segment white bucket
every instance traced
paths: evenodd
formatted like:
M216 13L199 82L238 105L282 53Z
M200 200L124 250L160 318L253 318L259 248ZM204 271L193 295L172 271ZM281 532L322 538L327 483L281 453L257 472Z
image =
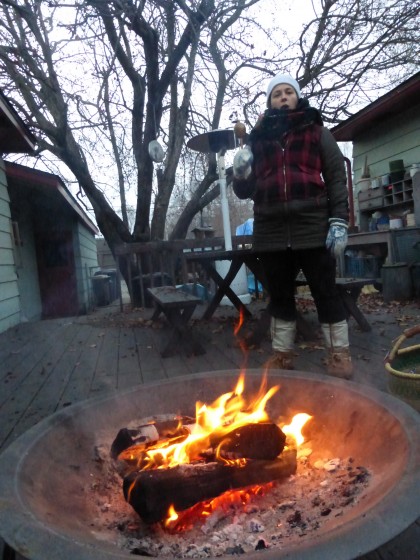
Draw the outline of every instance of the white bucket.
M251 296L248 290L248 286L246 269L245 265L242 265L233 281L231 282L230 287L235 293L243 304L246 305L251 302ZM227 260L221 261L216 261L216 270L224 279L227 274L231 265L231 261ZM224 296L221 301L220 305L226 305L233 306L232 302L231 302L227 296Z
M371 179L369 178L361 178L356 184L356 193L361 192L365 192L371 188Z

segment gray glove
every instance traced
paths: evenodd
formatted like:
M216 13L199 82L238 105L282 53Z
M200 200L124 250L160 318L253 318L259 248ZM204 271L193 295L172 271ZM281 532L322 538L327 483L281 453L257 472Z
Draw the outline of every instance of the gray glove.
M234 157L233 166L233 174L236 179L247 179L251 173L252 170L253 156L250 146L245 146L245 147L237 151Z
M338 218L329 218L329 229L326 240L326 246L337 259L343 253L348 241L348 225L346 221L342 219Z

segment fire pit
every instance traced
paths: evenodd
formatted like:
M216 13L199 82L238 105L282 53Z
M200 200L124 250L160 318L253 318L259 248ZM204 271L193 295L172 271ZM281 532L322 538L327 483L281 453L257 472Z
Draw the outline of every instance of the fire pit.
M109 430L115 433L133 419L173 411L175 402L179 413L193 415L195 401L210 402L234 386L239 373L222 371L207 373L144 385L125 393L91 400L65 409L48 418L24 434L0 456L0 531L5 540L16 550L32 560L55 558L86 560L101 560L133 557L129 553L121 550L92 524L94 507L84 489L95 468L94 450L100 431ZM420 477L419 415L408 406L389 395L348 382L302 372L284 373L270 373L267 386L280 384L280 390L271 398L269 406L276 414L288 417L303 411L314 416L311 438L315 457L353 457L357 463L366 466L373 474L367 496L343 515L332 519L311 539L278 549L246 554L250 560L263 557L269 560L280 558L321 560L326 558L351 559L378 547L400 533L420 515L418 492ZM246 390L252 394L259 390L262 371L252 370L246 373Z

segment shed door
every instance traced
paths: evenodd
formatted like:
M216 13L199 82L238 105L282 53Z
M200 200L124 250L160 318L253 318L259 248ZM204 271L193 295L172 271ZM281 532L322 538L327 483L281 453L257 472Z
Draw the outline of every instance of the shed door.
M72 234L69 230L61 232L42 232L37 235L37 252L39 272L39 279L43 313L44 317L54 317L73 316L78 314L77 289Z

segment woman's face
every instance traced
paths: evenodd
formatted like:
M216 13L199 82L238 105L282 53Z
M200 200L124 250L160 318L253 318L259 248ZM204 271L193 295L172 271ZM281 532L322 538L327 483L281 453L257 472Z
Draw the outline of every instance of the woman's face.
M279 84L274 87L271 93L270 100L271 108L278 109L284 108L292 110L297 108L298 101L298 97L296 92L294 88L288 84Z

